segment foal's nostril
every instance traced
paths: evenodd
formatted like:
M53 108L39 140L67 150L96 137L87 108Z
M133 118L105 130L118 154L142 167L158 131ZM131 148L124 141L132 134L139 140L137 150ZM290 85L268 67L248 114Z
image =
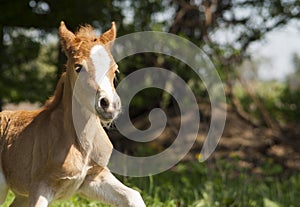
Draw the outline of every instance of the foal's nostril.
M109 100L106 98L104 97L100 99L100 105L105 111L109 106Z

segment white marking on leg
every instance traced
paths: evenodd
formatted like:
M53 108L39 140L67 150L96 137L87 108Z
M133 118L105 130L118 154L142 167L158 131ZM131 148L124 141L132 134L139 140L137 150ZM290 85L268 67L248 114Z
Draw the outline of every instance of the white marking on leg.
M37 184L32 186L31 192L29 192L29 207L48 207L49 203L53 200L54 196L52 189L42 182L40 182Z
M49 203L48 199L43 196L39 196L39 197L35 205L35 207L47 207Z

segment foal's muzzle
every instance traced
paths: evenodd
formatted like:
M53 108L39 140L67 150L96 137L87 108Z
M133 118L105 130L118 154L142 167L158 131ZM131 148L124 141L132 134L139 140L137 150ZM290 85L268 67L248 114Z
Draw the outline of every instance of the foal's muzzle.
M115 94L114 92L113 97L109 97L104 91L98 91L96 95L95 104L95 109L101 120L101 121L106 122L110 122L116 118L120 112L121 108L121 102L119 97L116 92Z

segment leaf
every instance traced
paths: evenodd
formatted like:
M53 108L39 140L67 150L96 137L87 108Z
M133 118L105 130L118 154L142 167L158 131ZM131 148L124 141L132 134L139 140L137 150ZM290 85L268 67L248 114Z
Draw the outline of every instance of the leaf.
M265 198L263 199L264 207L280 207L282 206L278 203L267 198Z

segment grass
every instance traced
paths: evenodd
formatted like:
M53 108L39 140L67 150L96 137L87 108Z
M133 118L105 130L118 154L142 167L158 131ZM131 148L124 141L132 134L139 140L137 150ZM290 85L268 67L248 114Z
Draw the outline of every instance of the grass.
M141 178L135 178L119 177L122 182L140 191L148 207L183 207L187 206L196 207L238 207L242 206L249 207L296 207L300 202L300 174L298 173L288 176L280 176L275 173L269 173L267 168L264 169L266 175L260 176L250 173L239 167L233 162L218 161L214 166L218 167L212 167L205 163L192 162L178 165L173 169L157 175ZM66 201L58 201L51 204L51 207L107 207L110 206L93 201L88 201L76 195ZM10 193L6 202L3 206L7 207L13 198L13 194Z

